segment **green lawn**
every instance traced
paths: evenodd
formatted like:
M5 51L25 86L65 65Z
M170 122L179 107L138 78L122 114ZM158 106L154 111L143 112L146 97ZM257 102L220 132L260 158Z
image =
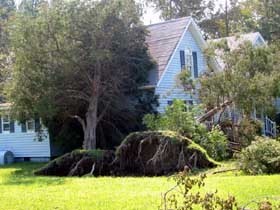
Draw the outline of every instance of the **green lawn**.
M141 209L145 210L152 209L157 209L161 198L161 194L175 184L166 177L144 178L136 178L132 177L124 178L105 177L95 178L94 177L80 178L36 177L32 175L32 170L41 166L40 164L27 164L16 164L6 167L0 167L0 210L32 210L36 209L41 210L55 209L68 210L72 209L77 210L122 210ZM268 176L247 176L237 175L233 173L224 173L226 174L213 175L209 176L206 181L206 190L211 191L217 188L221 194L226 195L230 194L235 195L241 204L243 204L255 198L268 195L273 196L280 196L280 175Z

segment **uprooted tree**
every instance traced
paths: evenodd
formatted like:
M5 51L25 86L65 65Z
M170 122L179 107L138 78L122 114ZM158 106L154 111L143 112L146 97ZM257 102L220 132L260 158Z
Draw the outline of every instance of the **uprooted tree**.
M169 131L148 131L146 132L137 132L129 135L116 150L116 157L112 163L112 167L114 174L121 175L128 175L126 174L135 175L161 175L168 174L184 170L185 169L192 170L196 168L211 168L217 166L217 163L210 158L205 150L188 138L182 136L177 133Z
M50 162L35 172L36 175L70 176L76 176L93 175L97 176L102 175L112 175L125 176L130 175L145 176L143 175L153 176L169 174L184 170L192 171L193 169L202 168L211 168L217 166L216 162L208 156L207 152L201 147L188 138L182 136L177 133L170 131L148 131L144 132L138 132L132 133L125 138L122 143L117 149L115 153L113 151L95 150L76 150L66 154Z
M134 1L116 1L53 1L51 7L44 3L39 4L36 13L18 13L12 25L11 37L13 50L16 60L13 66L12 80L9 89L9 98L13 105L14 114L19 118L28 117L37 112L41 118L48 120L58 114L63 118L73 117L81 124L84 135L83 149L95 149L97 145L97 127L109 112L111 119L113 114L125 108L135 110L138 102L131 97L140 94L138 88L146 81L147 73L152 66L145 42L146 30L140 22L139 8ZM125 114L121 115L123 121Z

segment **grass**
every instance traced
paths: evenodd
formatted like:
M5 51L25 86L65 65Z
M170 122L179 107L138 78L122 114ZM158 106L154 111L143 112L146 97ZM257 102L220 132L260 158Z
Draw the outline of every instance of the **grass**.
M161 194L174 185L173 181L165 177L144 178L134 177L119 178L107 177L93 178L95 177L77 178L39 177L32 176L32 171L37 168L42 166L42 164L26 163L21 163L3 167L0 167L0 210L48 210L52 209L63 210L69 210L73 209L78 210L141 210L158 209L161 198ZM213 191L216 189L223 195L231 194L236 196L240 204L244 204L257 197L268 196L280 196L280 190L279 184L280 180L280 175L266 176L247 176L230 172L220 174L210 175L206 180L206 191Z

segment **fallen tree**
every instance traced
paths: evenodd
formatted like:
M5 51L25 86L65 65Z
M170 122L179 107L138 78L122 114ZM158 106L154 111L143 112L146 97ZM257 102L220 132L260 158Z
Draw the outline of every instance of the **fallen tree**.
M197 119L198 122L201 123L205 122L206 120L210 119L219 112L227 107L232 104L232 101L225 101L224 103L220 104L220 105L213 108L208 111Z
M152 176L163 175L185 170L189 170L214 167L218 164L208 156L205 150L191 140L176 133L177 132L165 131L149 131L145 132L138 132L128 135L117 149L116 152L103 150L76 150L70 153L68 153L52 161L43 167L35 171L35 175L62 176L80 176L89 175L100 176L113 175L122 176L133 175L144 176L142 175Z
M35 175L59 176L74 176L93 175L97 176L102 175L110 175L110 164L114 158L114 151L98 150L75 150L73 151L53 160L43 167L34 172Z
M113 173L117 175L146 175L150 176L159 175L163 175L185 170L191 170L195 168L209 168L214 167L218 164L209 157L204 149L187 138L170 131L148 131L146 132L138 132L130 134L117 149L116 153L116 157L112 164Z

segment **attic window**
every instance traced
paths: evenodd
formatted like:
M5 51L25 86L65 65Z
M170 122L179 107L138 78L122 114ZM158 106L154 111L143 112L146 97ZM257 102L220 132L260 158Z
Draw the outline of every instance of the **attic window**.
M185 65L187 70L192 71L192 64L193 66L192 59L193 61L192 56L192 51L188 48L186 49L185 50Z

